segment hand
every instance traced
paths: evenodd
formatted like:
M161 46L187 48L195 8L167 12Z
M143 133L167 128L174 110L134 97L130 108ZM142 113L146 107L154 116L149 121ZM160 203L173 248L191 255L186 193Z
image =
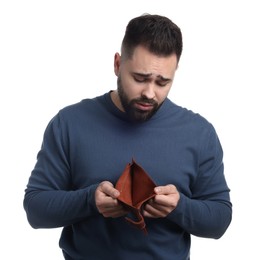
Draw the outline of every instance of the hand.
M95 192L95 200L96 206L99 212L105 217L110 217L114 218L123 216L127 214L128 212L123 206L117 199L119 197L120 193L117 189L115 189L112 183L107 181L103 181L105 182L100 183Z
M179 201L180 197L180 195L177 189L174 185L170 184L169 185L156 187L154 190L157 195L152 199L149 200L145 205L142 212L145 217L157 218L164 217L165 217L175 209Z

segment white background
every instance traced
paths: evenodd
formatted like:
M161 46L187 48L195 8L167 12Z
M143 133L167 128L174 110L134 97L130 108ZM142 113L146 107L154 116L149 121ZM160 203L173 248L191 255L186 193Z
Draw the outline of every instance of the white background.
M1 256L5 255L4 259L31 259L36 260L63 259L58 244L61 229L50 229L34 230L28 225L22 205L24 190L41 144L43 133L48 122L62 107L88 97L93 97L116 88L116 78L113 72L113 61L114 53L119 50L125 27L130 19L146 12L166 15L181 27L184 39L184 50L174 84L169 96L175 102L205 116L216 128L224 149L225 174L230 187L233 206L233 221L224 236L218 240L197 238L193 237L191 255L192 260L245 259L253 259L257 257L257 185L255 175L257 175L257 130L257 80L258 45L257 30L258 18L255 0L216 0L212 1L204 0L163 0L122 1L118 0L87 1L27 0L19 1L1 0L0 5L0 132L1 187L0 191L1 249Z

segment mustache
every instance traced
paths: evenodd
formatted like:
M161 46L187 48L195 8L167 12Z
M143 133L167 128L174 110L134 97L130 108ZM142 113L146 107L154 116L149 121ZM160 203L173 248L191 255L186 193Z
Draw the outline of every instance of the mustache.
M135 99L132 100L132 103L144 103L152 105L157 105L157 102L155 100L142 97Z

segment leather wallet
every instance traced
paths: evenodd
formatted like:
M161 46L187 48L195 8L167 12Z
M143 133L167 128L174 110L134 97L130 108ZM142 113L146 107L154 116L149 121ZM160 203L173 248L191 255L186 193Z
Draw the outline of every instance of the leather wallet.
M147 233L146 225L144 219L143 215L141 213L141 209L144 203L155 196L154 189L156 185L143 168L139 165L132 159L132 162L127 164L124 170L116 183L115 188L120 191L120 195L118 198L119 201L124 204L125 207L129 209L130 214L125 218L128 222Z

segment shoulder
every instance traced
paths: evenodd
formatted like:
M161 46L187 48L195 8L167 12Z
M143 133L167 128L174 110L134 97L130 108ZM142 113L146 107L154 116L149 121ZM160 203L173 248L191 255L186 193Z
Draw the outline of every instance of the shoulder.
M168 118L170 118L173 123L177 125L184 125L188 127L192 127L203 128L203 127L208 128L212 128L212 125L210 121L199 113L197 112L192 111L192 110L185 107L180 106L171 101L172 100L167 99L165 105L166 114Z
M162 125L167 128L174 131L170 131L181 140L185 142L190 140L201 145L203 145L208 142L217 142L218 138L217 133L213 124L206 118L199 113L193 111L187 108L178 105L169 100L166 104L166 115L162 121Z
M80 101L76 103L72 104L69 105L59 110L58 114L62 117L66 118L70 118L84 116L84 117L88 115L96 113L103 106L101 101L104 97L104 95L103 95L101 96L100 96L92 98L87 98Z
M103 116L103 112L99 112L104 109L100 108L104 106L100 100L104 98L104 94L103 96L99 96L97 97L84 99L76 103L71 104L64 107L59 110L51 119L48 124L48 128L52 126L53 127L63 128L72 127L78 124L86 122L91 122L96 119L96 114L98 114L98 118L100 118L100 121Z

